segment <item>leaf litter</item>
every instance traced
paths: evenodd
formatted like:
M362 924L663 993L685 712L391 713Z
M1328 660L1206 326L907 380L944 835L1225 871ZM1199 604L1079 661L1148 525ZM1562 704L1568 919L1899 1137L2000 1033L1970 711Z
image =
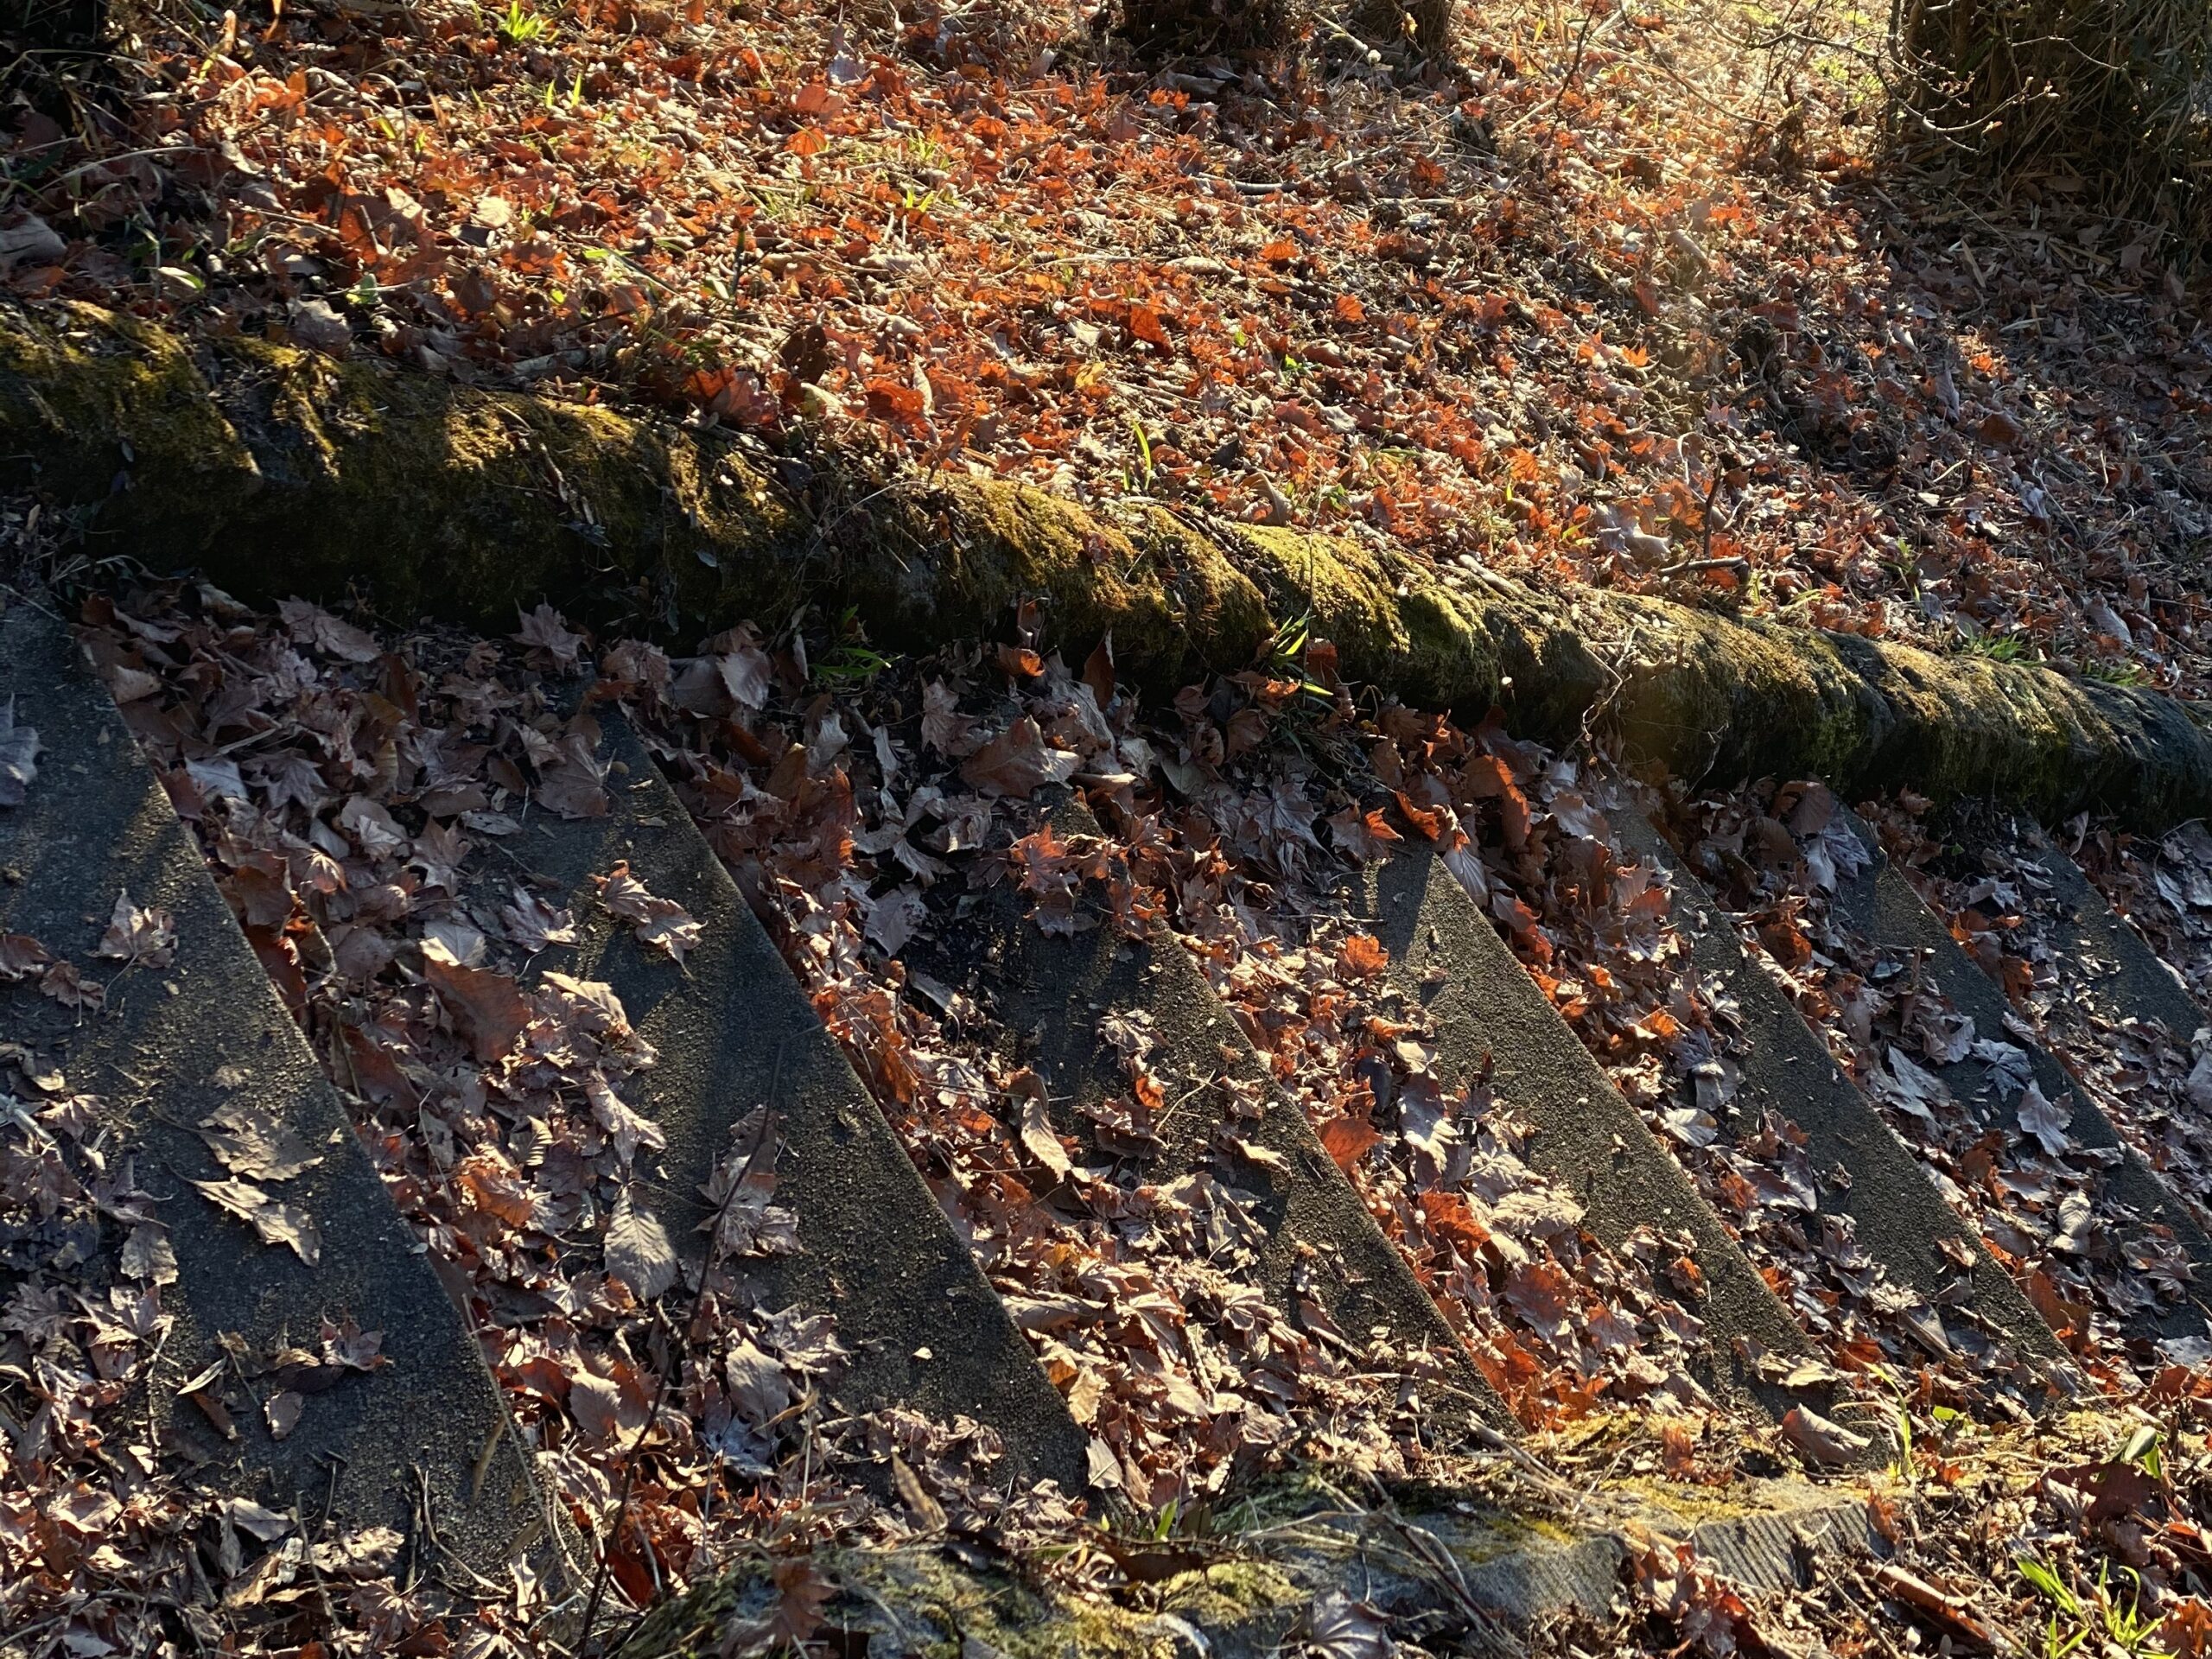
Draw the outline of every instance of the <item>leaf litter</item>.
M1431 1466L1397 1399L1417 1356L1345 1353L1276 1319L1202 1239L1236 1236L1236 1170L1261 1154L1225 1104L1211 1168L1149 1194L1126 1178L1175 1097L1141 1020L1110 1027L1128 1090L1071 1135L968 990L928 974L921 945L1001 883L1048 930L1167 930L1223 995L1284 1094L1309 1120L1555 1465L1708 1483L1780 1459L1818 1474L1878 1421L1802 1419L1779 1434L1728 1422L1693 1380L1699 1332L1676 1243L1654 1233L1608 1250L1520 1158L1526 1133L1477 1084L1449 1093L1436 1077L1417 1002L1389 991L1379 946L1329 901L1343 865L1409 836L1433 838L1537 981L1712 1194L1735 1198L1746 1243L1842 1375L1892 1374L1914 1478L1953 1491L2013 1450L2004 1374L1932 1357L1847 1243L1793 1234L1787 1125L1726 1134L1726 1039L1681 981L1662 887L1607 849L1603 774L1481 729L1319 693L1335 671L1318 642L1295 679L1262 671L1192 690L1147 720L1097 658L1078 676L1033 652L961 652L827 691L810 681L804 640L736 630L679 662L630 642L601 653L602 694L623 696L647 728L702 826L766 919L1094 1442L1093 1476L1152 1504L1202 1502L1230 1477L1304 1454L1392 1477ZM93 651L162 685L127 706L263 960L334 1066L386 1185L483 1325L520 1429L626 1602L650 1602L763 1541L791 1564L829 1538L891 1540L938 1521L1011 1537L1067 1537L1064 1499L1000 1492L987 1433L893 1412L855 1420L833 1402L843 1342L830 1321L753 1300L743 1262L804 1246L796 1218L774 1203L773 1128L748 1116L705 1191L718 1268L702 1282L648 1202L657 1128L624 1101L624 1084L654 1061L609 988L531 963L574 925L496 851L548 771L591 762L588 721L504 646L435 634L366 649L296 607L279 634L210 590L179 588L134 600L164 639L92 602ZM1783 1630L1803 1608L1760 1606L1692 1561L1684 1593L1657 1559L1630 1574L1628 1603L1673 1630ZM237 1101L206 1125L248 1223L301 1148ZM292 1432L331 1363L309 1352L245 1357L272 1431ZM257 1540L235 1553L272 1636L301 1605L303 1566ZM2164 1485L2139 1496L2170 1557L2197 1452L2177 1437ZM1055 836L1037 817L1056 776L1085 788L1105 836ZM455 1605L382 1582L378 1629L433 1630ZM2075 1548L2064 1481L2041 1485L2022 1522L2052 1553ZM242 796L207 789L190 757L249 729ZM135 1230L123 1255L156 1296L166 1257L157 1233ZM859 1472L904 1467L921 1496L886 1511ZM1018 771L966 773L996 734L1017 734ZM1084 1551L1065 1569L1079 1586L1117 1581L1110 1554ZM2171 1369L2154 1378L2166 1412L2193 1410L2190 1385ZM219 1377L189 1393L210 1421L232 1411ZM2107 1484L2087 1428L2075 1427L2085 1481ZM675 1344L654 1306L690 1299ZM798 1621L820 1588L791 1567ZM20 978L48 971L37 951L16 947Z

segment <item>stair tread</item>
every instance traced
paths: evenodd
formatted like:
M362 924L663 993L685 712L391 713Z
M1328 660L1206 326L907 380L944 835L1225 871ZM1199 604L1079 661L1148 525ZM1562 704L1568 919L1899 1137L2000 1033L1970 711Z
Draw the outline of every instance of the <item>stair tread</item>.
M2212 1264L2212 1243L2140 1155L2127 1147L2101 1109L2023 1026L2006 1026L2007 1007L2002 989L1960 946L1948 927L1880 849L1878 837L1857 815L1838 810L1870 855L1866 868L1839 886L1833 907L1839 917L1878 950L1917 961L1921 977L1974 1021L1977 1033L2010 1043L2026 1052L2033 1080L2048 1101L2069 1110L2068 1134L2081 1146L2117 1154L2101 1181L2104 1194L2146 1220L2171 1230L2177 1243L2200 1268ZM2205 1318L2193 1303L2184 1300L2137 1314L2128 1324L2136 1334L2164 1338L2202 1337ZM1930 1061L1928 1067L1961 1101L1995 1092L1991 1065L1972 1054L1948 1065Z
M608 768L609 813L595 819L537 818L510 847L533 871L569 890L580 942L545 951L537 966L609 984L658 1058L625 1093L663 1132L653 1206L681 1251L702 1254L713 1211L702 1189L732 1143L732 1129L758 1106L772 1101L777 1137L775 1203L798 1214L798 1252L746 1262L746 1276L771 1303L832 1313L853 1358L835 1385L840 1400L857 1410L901 1403L946 1420L960 1413L999 1429L1011 1460L1033 1478L1052 1478L1071 1494L1085 1485L1085 1439L770 938L622 715L600 710L597 760ZM590 880L624 861L654 894L682 903L702 929L683 965L609 922Z
M2024 1350L2053 1361L2063 1353L2046 1323L1942 1196L1919 1159L1842 1069L1764 965L1754 961L1723 906L1683 865L1643 814L1623 810L1611 816L1627 846L1663 871L1674 889L1673 918L1688 939L1699 976L1732 998L1738 1022L1730 1055L1740 1069L1739 1111L1753 1120L1768 1109L1804 1132L1807 1154L1817 1170L1847 1169L1850 1182L1823 1182L1819 1205L1853 1217L1858 1243L1899 1283L1911 1287L1932 1305L1969 1306ZM1956 1284L1961 1269L1937 1247L1941 1240L1972 1253L1967 1287Z
M121 1113L175 1254L179 1278L166 1307L178 1317L152 1377L152 1410L164 1447L195 1463L219 1491L330 1514L335 1525L386 1525L413 1539L426 1497L441 1541L477 1571L497 1574L518 1542L544 1534L545 1515L528 1463L479 1347L359 1146L343 1107L215 887L197 848L66 628L25 606L0 617L0 701L39 734L45 753L24 805L0 812L0 931L27 934L87 970L118 894L169 912L175 934L174 963L108 974L105 1007L80 1018L26 983L0 987L0 1032L59 1066L72 1090L98 1094ZM238 1439L230 1443L178 1389L225 1357L219 1339L239 1336L257 1354L284 1341L314 1348L326 1314L381 1334L384 1364L307 1395L296 1427L276 1440L259 1409L275 1389L264 1382L231 1414ZM314 1266L185 1185L231 1179L197 1129L213 1110L241 1102L267 1110L302 1141L317 1161L289 1179L253 1184L311 1217L321 1239Z
M1823 1394L1789 1395L1751 1375L1736 1351L1738 1336L1778 1355L1803 1355L1809 1347L1802 1330L1775 1297L1713 1210L1505 945L1441 860L1424 847L1411 846L1365 868L1357 893L1357 906L1387 950L1397 982L1429 1013L1442 1075L1460 1083L1491 1065L1491 1084L1499 1101L1536 1126L1525 1155L1537 1172L1570 1189L1584 1205L1591 1231L1610 1246L1645 1224L1689 1233L1708 1294L1695 1311L1707 1325L1706 1383L1766 1414L1779 1415L1797 1397L1815 1404Z

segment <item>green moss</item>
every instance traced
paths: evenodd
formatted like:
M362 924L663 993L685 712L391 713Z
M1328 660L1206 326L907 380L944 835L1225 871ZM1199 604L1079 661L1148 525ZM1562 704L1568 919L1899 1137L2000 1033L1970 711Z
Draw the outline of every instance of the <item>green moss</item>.
M1160 1610L1185 1618L1204 1629L1243 1628L1274 1615L1285 1620L1306 1604L1307 1597L1294 1580L1274 1566L1255 1560L1230 1560L1176 1576L1156 1588Z
M2094 803L2152 826L2212 810L2212 741L2178 703L2137 689L2071 681L2043 669L1732 619L1656 600L1582 589L1539 591L1496 577L1457 588L1415 558L1356 537L1249 525L1203 531L1154 505L1121 524L1078 504L1008 480L880 479L866 467L827 457L817 491L832 504L817 522L732 446L652 418L452 383L247 340L187 348L163 330L77 305L40 314L0 313L0 481L36 483L85 514L98 545L160 569L195 566L247 598L365 593L388 613L506 627L517 607L547 597L576 618L685 641L743 617L779 624L804 603L855 609L880 645L909 651L1004 632L1022 601L1039 601L1048 639L1078 655L1110 632L1124 677L1154 690L1249 664L1279 621L1310 613L1313 634L1336 643L1347 677L1415 702L1479 717L1497 702L1518 734L1557 743L1610 732L1631 761L1694 779L1819 774L1846 791L1906 785L1936 798L1987 793L2053 817Z
M1012 1659L1170 1659L1175 1643L1152 1614L1050 1591L1005 1572L971 1569L935 1548L918 1547L902 1550L830 1550L814 1557L814 1569L837 1588L824 1611L824 1627L881 1634L895 1649L945 1659L961 1659L968 1638L981 1641ZM622 1659L707 1659L721 1652L721 1636L732 1623L759 1622L774 1610L778 1599L767 1562L751 1563L652 1611L620 1650Z

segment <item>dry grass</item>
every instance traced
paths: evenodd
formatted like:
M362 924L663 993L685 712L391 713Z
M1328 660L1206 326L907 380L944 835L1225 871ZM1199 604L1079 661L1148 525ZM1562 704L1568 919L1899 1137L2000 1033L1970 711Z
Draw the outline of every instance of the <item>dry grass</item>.
M1907 143L1942 137L1967 146L1992 176L2005 181L2045 180L2074 194L2089 215L2148 220L2194 247L2212 230L2212 124L2207 121L2208 72L2212 72L2212 10L2197 0L1900 0L1894 41L1904 60L1897 136Z

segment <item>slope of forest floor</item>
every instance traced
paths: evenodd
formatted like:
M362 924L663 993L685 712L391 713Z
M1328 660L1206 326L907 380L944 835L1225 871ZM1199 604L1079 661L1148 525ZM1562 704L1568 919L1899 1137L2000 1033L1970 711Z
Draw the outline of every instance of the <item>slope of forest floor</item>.
M1179 514L1335 529L1420 551L1456 582L1492 571L1634 590L2203 695L2197 550L2208 534L2204 346L2177 252L2145 228L2099 219L2075 179L2031 181L2004 213L1878 153L1879 86L1847 19L1801 7L1777 22L1711 6L1469 9L1452 69L1370 57L1324 23L1294 53L1142 65L1078 7L851 10L790 1L374 5L329 2L202 20L181 6L147 15L122 61L68 93L27 80L11 118L0 273L19 297L80 296L207 334L265 334L481 384L669 408L758 446L803 493L810 443L875 449L912 468L1017 478L1091 501L1159 501Z
M2180 262L2154 237L2098 219L2073 181L2033 183L2005 212L1946 200L1946 181L1878 155L1875 85L1812 12L1758 23L1707 5L1471 14L1459 68L1373 58L1324 29L1297 54L1135 63L1077 10L373 0L147 14L128 53L76 91L21 79L9 116L0 282L34 308L63 297L160 319L191 336L284 339L412 372L682 415L804 493L811 445L873 450L912 473L1020 479L1097 505L1331 530L1431 561L1446 581L1573 582L2212 696L2195 562L2211 533L2203 433L2207 360ZM512 809L589 811L597 784L563 761L560 686L592 665L653 733L666 764L1000 1291L1039 1312L1039 1356L1100 1449L1093 1468L1141 1510L1201 1515L1231 1471L1270 1467L1318 1446L1389 1476L1424 1471L1324 1369L1286 1389L1207 1325L1209 1301L1172 1272L1118 1261L1109 1228L1033 1199L1056 1150L1022 1131L1025 1084L893 959L971 887L1023 881L1034 900L1085 894L1173 924L1562 1477L1722 1483L1748 1459L1834 1478L1819 1448L1723 1418L1683 1373L1684 1325L1650 1252L1605 1248L1520 1159L1524 1130L1476 1095L1447 1096L1375 970L1373 941L1332 918L1330 883L1401 837L1428 837L1761 1267L1838 1375L1848 1426L1897 1446L1878 1520L1904 1567L1840 1562L1806 1592L1761 1597L1656 1549L1634 1566L1609 1628L1554 1628L1552 1650L1843 1655L1928 1649L2199 1654L2209 1644L2203 1356L2131 1346L2111 1334L2133 1291L2108 1259L2023 1255L2071 1312L2093 1410L2027 1425L2006 1378L1914 1335L1845 1236L1808 1236L1768 1126L1715 1122L1710 1080L1727 1075L1724 1021L1685 969L1663 886L1619 849L1606 822L1630 787L1592 755L1555 753L1334 683L1320 640L1255 672L1139 705L1109 653L1067 665L1035 651L1023 615L990 638L887 663L833 618L760 617L674 658L611 630L599 645L542 611L512 641L413 629L411 617L253 611L211 589L130 583L86 523L25 494L6 507L13 553L62 582L106 678L337 1080L397 1203L487 1325L493 1363L551 1486L605 1560L620 1617L763 1552L780 1562L781 1617L730 1647L812 1635L823 1544L997 1538L1071 1592L1151 1607L1156 1587L1050 1494L1009 1505L988 1478L992 1447L946 1426L894 1417L823 1423L836 1333L735 1307L671 1344L594 1248L632 1198L636 1117L577 1077L534 1078L526 1111L458 1037L435 982L455 965L502 982L574 920L520 888L485 907ZM550 1652L542 1589L458 1597L389 1572L394 1540L303 1535L121 1467L104 1440L162 1330L158 1254L100 1306L42 1281L0 1314L0 1401L35 1429L0 1461L0 1624L32 1651ZM1770 779L1666 803L1707 876L1721 875L1840 1060L1876 1089L1928 1038L1824 926L1818 786ZM2171 1168L2212 1169L2212 1114L2170 1038L2069 1023L2064 968L2008 869L1966 870L1922 802L1878 803L1892 851L2005 971L2018 1011ZM2212 842L2186 829L2160 842L2066 826L2079 857L2202 1000L2212 991ZM81 1117L0 1071L35 1111L0 1127L40 1225L90 1201ZM2016 1217L2060 1203L2074 1149L2018 1136L1983 1185L1985 1237L2022 1237ZM1033 786L1090 777L1105 844L1070 848L1037 831ZM1353 1605L1307 1621L1301 1639L1353 1659L1411 1635ZM895 1448L928 1501L887 1502L861 1474ZM528 1017L556 1035L582 1016L557 998Z

